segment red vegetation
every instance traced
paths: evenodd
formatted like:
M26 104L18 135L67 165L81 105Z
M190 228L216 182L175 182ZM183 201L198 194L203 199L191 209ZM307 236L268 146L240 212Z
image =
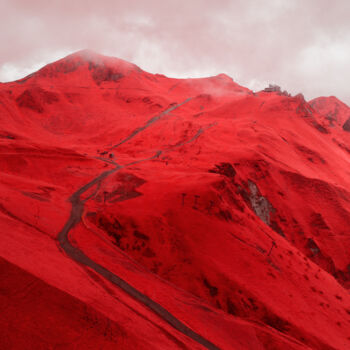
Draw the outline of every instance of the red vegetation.
M0 233L0 306L1 310L0 349L294 349L350 349L350 108L334 97L320 98L307 102L299 95L295 97L276 91L251 92L224 75L200 79L174 79L148 73L125 61L82 51L58 61L19 81L0 85Z

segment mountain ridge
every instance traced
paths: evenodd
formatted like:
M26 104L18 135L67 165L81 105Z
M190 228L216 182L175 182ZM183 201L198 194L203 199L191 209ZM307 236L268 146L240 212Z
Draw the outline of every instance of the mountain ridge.
M86 51L80 51L43 68L29 77L0 85L0 163L1 167L0 228L1 236L0 257L5 261L2 275L16 267L31 275L51 303L57 298L58 306L53 313L43 307L35 324L29 321L39 292L30 284L21 285L30 278L22 272L7 274L0 286L7 296L0 299L3 306L11 299L11 308L4 308L9 326L0 333L4 346L16 349L27 343L29 349L63 346L69 349L79 344L91 349L101 346L108 348L200 349L213 347L221 349L345 349L349 348L350 298L350 257L346 247L350 246L350 234L347 226L350 221L350 135L344 128L350 108L334 97L313 99L307 103L301 95L293 96L277 91L254 92L239 85L226 75L196 79L176 79L146 72L132 64ZM66 239L74 253L78 251L106 271L104 275L80 258L76 262L61 246L57 236L69 224ZM61 339L53 336L55 321L63 327L62 321L76 311L86 330L84 334L78 319L71 330L64 328ZM120 286L125 282L136 290L137 299ZM70 311L60 310L66 302ZM18 295L18 307L11 296ZM167 313L173 317L171 322L166 321ZM21 307L26 317L20 320ZM41 281L55 289L48 290ZM61 291L77 300L66 298Z

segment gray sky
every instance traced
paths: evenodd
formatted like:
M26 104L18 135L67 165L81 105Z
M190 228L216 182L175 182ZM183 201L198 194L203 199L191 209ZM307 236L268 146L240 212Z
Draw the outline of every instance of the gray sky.
M145 70L175 77L198 77L226 73L239 83L256 91L271 83L276 83L293 94L301 92L309 99L319 96L335 95L350 105L350 0L344 0L146 0L0 0L0 81L8 81L20 78L48 63L80 49L88 48L103 54L119 57L135 63Z

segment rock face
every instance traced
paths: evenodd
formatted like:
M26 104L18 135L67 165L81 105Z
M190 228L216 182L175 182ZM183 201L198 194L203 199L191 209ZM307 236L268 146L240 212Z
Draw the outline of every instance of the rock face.
M146 72L130 63L84 50L49 65L21 80L0 85L0 306L2 313L0 332L1 349L242 349L329 349L346 350L350 348L350 230L350 160L349 107L334 97L322 97L309 102L300 97L282 93L253 92L223 75L199 79L174 79Z
M260 194L260 192L255 183L249 180L248 185L250 192L249 198L252 208L255 213L262 221L268 225L270 225L270 213L273 209L273 208L269 201L265 197Z
M343 126L343 130L349 132L350 132L350 118L348 118L344 124Z

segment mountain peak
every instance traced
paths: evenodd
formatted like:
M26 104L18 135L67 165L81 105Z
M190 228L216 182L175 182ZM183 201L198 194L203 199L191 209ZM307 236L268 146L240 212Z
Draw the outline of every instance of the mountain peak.
M330 121L331 125L335 124L342 125L348 120L350 116L349 107L343 102L336 97L332 96L324 97L322 96L309 101L310 105L319 113L323 116Z
M65 58L74 57L78 57L85 60L89 61L93 61L100 60L106 57L108 57L97 52L93 50L89 49L81 49L65 57Z
M90 76L97 84L101 84L104 81L116 81L125 76L133 72L141 72L142 70L136 65L119 58L106 56L88 49L84 49L68 55L60 60L48 64L36 72L18 81L19 82L23 82L29 79L34 78L40 79L47 78L53 79L64 76L69 77L69 79L79 78L80 81L85 79ZM85 74L88 70L92 74Z
M135 68L139 70L141 69L134 64L117 57L109 56L97 53L97 52L90 49L83 49L68 55L60 60L52 63L53 64L57 63L61 61L78 61L82 63L88 63L98 65L123 65Z

